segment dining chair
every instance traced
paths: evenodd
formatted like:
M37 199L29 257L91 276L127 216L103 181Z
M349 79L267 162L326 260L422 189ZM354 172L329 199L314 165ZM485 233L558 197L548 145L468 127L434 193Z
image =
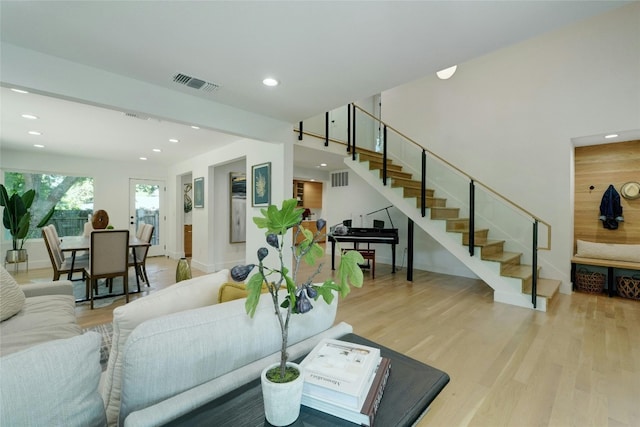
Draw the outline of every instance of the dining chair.
M149 246L133 248L132 252L129 256L129 267L134 267L136 270L137 280L141 279L148 286L150 286L146 268L146 261L149 249ZM144 224L140 227L143 229L140 235L139 239L147 243L151 242L155 228L152 224ZM136 257L134 262L134 256ZM139 287L137 291L140 291Z
M147 224L143 222L139 222L138 225L138 227L136 233L136 238L141 239L144 231L145 227Z
M91 310L94 306L94 290L97 290L97 283L98 279L112 279L118 277L123 277L123 286L126 302L129 303L128 284L128 264L129 230L96 230L91 232L91 237L89 255L89 266L85 270L87 292L89 292L90 298Z
M86 267L88 266L88 258L84 258L76 259L71 270L72 259L65 259L60 247L60 242L56 235L54 225L48 225L43 227L42 228L42 235L49 255L53 270L53 281L59 280L61 275L71 273L79 272L83 273L82 279L75 279L78 280L85 280L84 272Z

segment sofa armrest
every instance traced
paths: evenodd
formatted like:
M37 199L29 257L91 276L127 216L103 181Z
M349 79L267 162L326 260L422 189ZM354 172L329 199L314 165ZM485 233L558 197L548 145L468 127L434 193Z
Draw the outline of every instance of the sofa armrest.
M56 281L37 283L24 284L20 286L26 297L30 297L48 295L69 295L73 296L73 286L71 281L65 280L60 281Z

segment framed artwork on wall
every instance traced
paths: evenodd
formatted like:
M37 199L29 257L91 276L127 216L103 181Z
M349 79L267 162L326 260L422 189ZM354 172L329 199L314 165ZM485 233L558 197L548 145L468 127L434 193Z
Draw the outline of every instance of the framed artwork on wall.
M194 193L194 202L193 206L196 208L204 208L204 177L199 177L194 179L194 183L193 187Z
M230 243L240 243L246 241L246 173L242 172L230 172Z
M268 206L270 203L271 166L271 162L264 163L252 166L252 206L257 207Z

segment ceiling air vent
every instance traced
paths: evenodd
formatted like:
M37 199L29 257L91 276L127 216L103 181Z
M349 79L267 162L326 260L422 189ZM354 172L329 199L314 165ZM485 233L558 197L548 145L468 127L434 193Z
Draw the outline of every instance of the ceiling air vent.
M139 113L129 112L124 112L124 115L131 118L134 118L142 120L149 120L150 118L149 116L140 114Z
M179 84L198 90L208 92L212 92L220 88L220 85L213 83L207 82L203 80L179 73L173 77L173 81Z

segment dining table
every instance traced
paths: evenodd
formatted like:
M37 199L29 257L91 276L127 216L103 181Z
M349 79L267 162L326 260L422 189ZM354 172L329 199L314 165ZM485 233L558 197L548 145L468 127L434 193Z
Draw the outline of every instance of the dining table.
M64 237L61 241L60 246L61 251L64 252L71 253L71 268L68 274L68 280L71 280L75 263L76 256L78 252L89 251L91 244L91 240L90 236L72 236L68 237ZM151 244L138 238L134 235L130 235L129 240L129 248L134 251L137 248L148 246L152 245ZM137 257L133 255L134 271L138 271L138 265ZM138 290L140 291L139 275L136 272L136 279Z

